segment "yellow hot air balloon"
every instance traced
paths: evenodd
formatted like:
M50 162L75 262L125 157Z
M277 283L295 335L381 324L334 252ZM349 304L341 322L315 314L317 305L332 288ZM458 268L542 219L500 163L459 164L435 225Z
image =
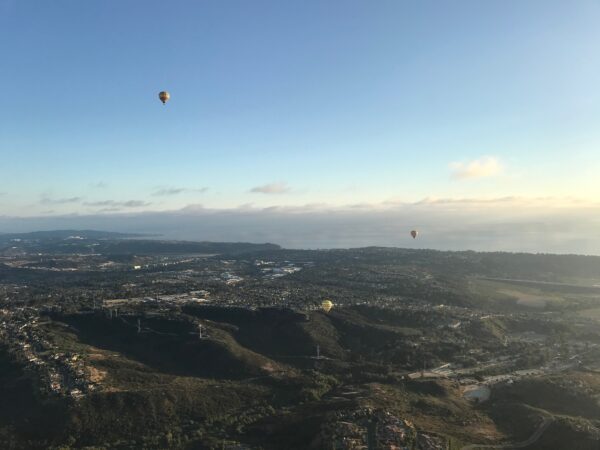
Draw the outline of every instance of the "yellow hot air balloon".
M170 99L170 94L166 91L161 91L158 95L161 102L164 104Z
M323 301L321 305L321 308L327 313L332 309L334 305L332 301L328 299L327 299Z
M418 231L416 230L412 230L410 233L414 240L418 235Z

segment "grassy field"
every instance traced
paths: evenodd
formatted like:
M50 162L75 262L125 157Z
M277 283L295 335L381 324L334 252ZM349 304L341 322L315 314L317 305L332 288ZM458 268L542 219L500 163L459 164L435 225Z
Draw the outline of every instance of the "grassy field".
M597 305L600 307L600 290L581 291L575 286L556 285L530 284L517 281L502 281L477 278L469 279L468 287L471 293L480 299L482 303L501 309L529 310L534 311L578 310Z

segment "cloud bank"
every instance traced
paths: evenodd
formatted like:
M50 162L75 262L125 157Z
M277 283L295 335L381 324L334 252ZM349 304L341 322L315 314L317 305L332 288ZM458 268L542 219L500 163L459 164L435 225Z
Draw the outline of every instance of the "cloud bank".
M600 254L600 204L565 198L531 198L506 197L502 198L429 199L411 203L399 201L338 207L323 205L308 205L289 207L254 208L250 205L229 209L210 209L195 204L176 211L113 213L22 218L0 217L0 231L8 232L75 228L157 234L169 239L224 241L271 242L290 248L340 248L369 246L418 247L445 250L510 251L525 252ZM413 240L408 233L415 228L420 231L419 239Z

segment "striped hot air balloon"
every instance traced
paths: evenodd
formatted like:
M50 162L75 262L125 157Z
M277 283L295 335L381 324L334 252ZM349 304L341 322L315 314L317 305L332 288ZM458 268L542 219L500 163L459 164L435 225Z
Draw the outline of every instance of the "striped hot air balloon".
M170 96L169 92L165 91L161 91L158 95L160 100L165 105L168 100L169 102Z

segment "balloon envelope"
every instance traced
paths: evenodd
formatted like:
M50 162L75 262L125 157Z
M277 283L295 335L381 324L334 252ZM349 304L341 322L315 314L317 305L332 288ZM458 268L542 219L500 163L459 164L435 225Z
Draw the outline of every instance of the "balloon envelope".
M170 98L170 94L166 91L161 91L159 94L159 98L162 103L165 104Z
M414 240L418 235L418 231L416 230L412 230L410 233Z
M324 300L321 305L322 309L326 312L328 312L332 309L333 305L333 301L332 303L331 300Z

